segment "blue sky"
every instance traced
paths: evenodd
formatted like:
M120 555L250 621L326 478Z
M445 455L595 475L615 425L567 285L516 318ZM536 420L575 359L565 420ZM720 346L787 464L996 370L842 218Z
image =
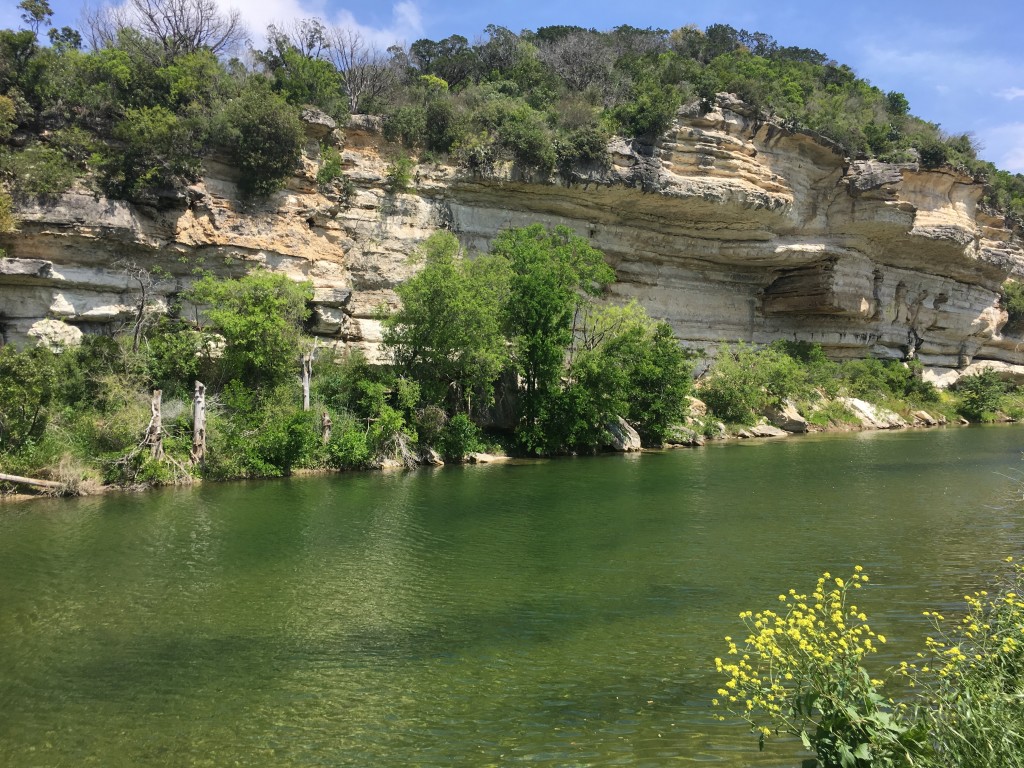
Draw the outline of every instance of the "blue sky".
M606 29L622 24L670 29L692 23L702 27L717 22L773 35L782 44L815 48L854 69L857 74L883 90L900 90L910 99L912 113L938 124L949 133L971 132L982 145L981 156L1008 170L1024 173L1024 1L1000 0L974 4L949 0L847 0L843 2L773 2L762 0L678 0L672 4L650 0L591 0L585 3L562 0L497 0L493 2L458 0L352 0L217 0L225 7L239 7L255 38L271 23L316 16L332 23L354 26L383 47L395 42L410 43L421 37L438 39L458 32L473 41L491 23L517 30L555 24L569 24ZM82 4L69 0L51 0L57 25L77 26ZM0 26L19 26L18 3L8 0L0 12Z

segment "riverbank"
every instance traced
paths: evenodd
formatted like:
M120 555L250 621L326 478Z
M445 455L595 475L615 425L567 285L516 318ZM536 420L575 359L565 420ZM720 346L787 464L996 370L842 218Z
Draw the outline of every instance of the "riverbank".
M709 442L720 443L796 438L811 435L971 426L964 418L949 422L941 413L936 418L921 410L908 422L896 413L876 406L871 414L863 414L859 423L837 422L826 425L808 423L790 413L784 417L785 429L775 425L765 417L757 424L746 426L717 424L712 434L706 437L691 427L680 427L673 431L673 439L658 447L638 448L637 453L657 453L670 450L701 448ZM517 456L500 453L474 452L456 461L442 462L435 453L412 466L396 461L383 462L376 466L357 469L338 469L327 467L299 467L283 477L310 478L355 472L402 472L417 468L441 468L447 465L533 464L545 458ZM188 475L177 483L151 483L129 486L92 482L81 484L72 492L49 489L38 493L0 493L0 503L15 503L64 496L94 496L112 493L138 493L169 485L197 485L205 482L202 477ZM219 479L213 482L243 482L268 478L234 477ZM700 414L705 404L691 397L691 410ZM1018 423L1015 419L1005 416L996 420L1005 423ZM601 453L607 454L632 452L610 448ZM782 417L775 417L774 422L782 424Z

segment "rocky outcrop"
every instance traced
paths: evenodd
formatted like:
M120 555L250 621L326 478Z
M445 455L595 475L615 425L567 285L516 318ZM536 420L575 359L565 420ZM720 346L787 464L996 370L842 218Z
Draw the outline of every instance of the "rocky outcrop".
M642 450L642 444L640 436L635 429L619 416L607 426L609 438L607 446L610 450L620 452L636 452Z
M841 397L836 400L850 410L859 420L862 426L869 429L896 429L908 427L906 421L900 416L894 412L877 405L872 404L857 398L847 397Z
M695 105L680 110L673 127L653 144L617 139L609 145L610 167L578 168L562 177L540 179L506 163L484 177L443 164L419 164L410 194L390 194L385 184L389 159L398 151L382 139L380 119L356 115L343 130L313 111L305 115L310 141L300 170L284 190L259 203L243 203L237 194L237 173L218 157L206 159L203 179L183 195L178 207L156 208L105 199L83 188L52 202L19 208L20 232L0 238L10 257L0 262L0 328L6 340L24 342L46 333L41 321L62 323L86 332L107 331L133 319L140 298L132 270L141 267L153 278L148 293L157 309L171 305L199 268L231 276L259 266L313 282L315 293L311 330L338 346L379 354L379 307L395 306L394 287L416 270L407 257L431 231L447 227L471 249L485 249L501 229L534 222L569 226L604 251L618 274L607 301L638 300L652 316L668 321L683 344L711 351L721 341L767 342L780 338L818 342L835 358L867 356L919 359L939 377L981 359L1024 365L1024 340L1001 335L1007 316L999 305L999 286L1014 269L1024 274L1021 243L1000 220L978 209L982 186L952 171L847 160L829 143L760 119L732 98L720 94L716 108L702 115ZM334 141L341 150L347 182L322 191L315 183L320 141Z

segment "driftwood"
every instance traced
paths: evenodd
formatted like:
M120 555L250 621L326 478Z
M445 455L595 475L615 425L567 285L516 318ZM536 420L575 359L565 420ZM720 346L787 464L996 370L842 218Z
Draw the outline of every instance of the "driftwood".
M63 483L38 479L29 478L15 475L0 473L0 481L23 485L27 485L57 490L63 490L65 487Z
M205 456L206 444L206 416L205 387L203 383L196 381L195 385L193 409L193 442L190 457L193 465L199 464Z

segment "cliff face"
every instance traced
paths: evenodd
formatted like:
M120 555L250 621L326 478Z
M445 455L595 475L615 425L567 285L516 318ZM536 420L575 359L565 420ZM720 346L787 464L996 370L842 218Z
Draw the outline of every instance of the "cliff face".
M608 300L620 302L635 298L655 317L668 320L684 344L709 348L722 341L767 342L780 337L818 342L834 357L916 357L937 370L962 367L976 358L1024 364L1024 341L1000 335L1007 316L998 303L999 286L1014 269L1024 271L1024 247L1001 223L977 208L983 188L958 174L867 161L850 163L821 140L751 119L740 104L720 95L718 108L702 116L694 109L681 110L672 129L653 145L613 141L610 168L579 169L557 184L529 180L511 166L479 179L446 165L420 164L410 194L389 194L384 180L391 153L374 118L356 116L343 133L316 119L309 122L310 142L303 167L284 190L262 204L244 205L237 197L234 171L214 158L206 161L204 179L177 205L161 210L106 199L81 191L19 210L20 232L0 239L10 258L0 261L0 326L7 341L63 337L113 328L134 316L141 290L130 269L143 266L154 279L148 294L163 305L187 286L196 267L231 276L260 265L314 282L315 290L314 332L376 356L380 337L377 308L395 303L394 287L415 270L407 256L432 230L448 227L471 249L484 249L500 229L537 222L568 225L604 252L619 276ZM351 193L317 191L318 141L330 135L339 144Z

